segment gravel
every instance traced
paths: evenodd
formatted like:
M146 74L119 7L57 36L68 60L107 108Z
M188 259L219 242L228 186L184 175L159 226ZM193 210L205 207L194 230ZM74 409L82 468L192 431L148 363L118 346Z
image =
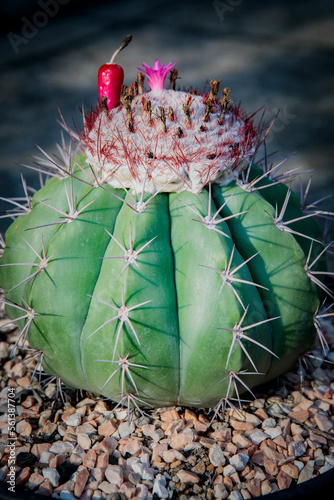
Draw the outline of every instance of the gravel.
M303 371L302 384L298 372L290 372L260 393L256 392L257 398L236 411L229 408L224 415L220 413L211 421L213 414L203 409L175 407L152 409L141 415L137 410L129 415L126 409L116 409L112 402L99 400L92 394L63 390L63 402L57 393L56 383L52 382L47 386L29 381L36 362L27 360L28 352L16 352L10 358L10 349L15 343L18 333L14 325L7 327L0 339L1 360L0 407L4 413L0 417L0 481L6 482L10 454L6 408L9 387L15 389L16 417L16 482L27 490L60 499L104 500L170 498L174 495L182 500L215 499L242 500L274 492L308 480L334 467L334 371L326 359L315 367L309 357L308 369ZM332 353L334 349L334 331L329 325L326 337ZM0 310L0 334L4 316ZM317 358L323 354L318 350L313 353Z

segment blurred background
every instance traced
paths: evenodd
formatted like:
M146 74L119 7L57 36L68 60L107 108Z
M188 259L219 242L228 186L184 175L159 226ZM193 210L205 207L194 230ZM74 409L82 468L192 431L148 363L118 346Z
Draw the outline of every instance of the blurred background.
M19 196L23 193L20 178L21 170L30 185L38 187L37 175L23 167L23 163L33 165L38 145L50 154L54 154L56 144L60 139L58 106L70 126L73 120L80 126L82 104L87 110L97 102L97 73L99 66L106 62L127 34L133 34L133 41L118 57L116 62L124 68L126 85L136 78L137 68L144 61L151 65L157 57L164 63L177 61L180 88L192 86L202 90L213 77L222 81L221 85L232 87L231 96L235 104L240 103L249 113L264 108L267 123L280 111L267 142L268 153L276 160L292 155L285 169L300 167L304 170L312 170L312 182L309 202L332 194L334 183L333 99L334 79L334 2L323 0L259 0L255 1L237 0L208 1L184 0L137 1L33 0L13 0L1 3L0 12L2 23L0 46L1 71L0 92L0 197ZM327 198L319 207L334 211L334 198ZM11 220L0 218L0 232L4 232ZM9 205L0 201L0 211ZM299 181L293 185L299 189Z

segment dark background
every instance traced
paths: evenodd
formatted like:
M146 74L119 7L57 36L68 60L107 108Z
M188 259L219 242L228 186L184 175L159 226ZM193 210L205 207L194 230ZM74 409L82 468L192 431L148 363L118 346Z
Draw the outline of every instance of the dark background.
M141 1L135 0L114 1L38 0L12 0L1 3L0 12L3 24L0 41L1 76L0 87L0 196L5 197L21 195L20 172L24 173L30 185L39 186L35 175L22 167L22 163L33 164L38 145L52 155L60 138L58 106L69 124L74 120L80 126L82 103L86 110L97 101L97 70L111 55L128 33L133 34L133 41L118 57L116 62L124 67L126 84L135 79L138 67L144 59L150 65L157 57L164 63L177 61L181 86L203 88L211 78L222 79L222 85L232 87L231 96L235 104L241 102L244 109L251 113L264 106L267 123L281 110L268 142L268 150L276 160L295 153L287 164L287 169L298 167L313 173L302 176L304 184L308 175L313 176L310 201L332 194L334 182L333 108L334 70L334 10L332 1L266 0L253 1L241 0L206 1L184 0ZM334 211L334 201L328 198L319 206ZM4 232L10 221L0 218L0 231ZM9 206L1 201L0 210Z

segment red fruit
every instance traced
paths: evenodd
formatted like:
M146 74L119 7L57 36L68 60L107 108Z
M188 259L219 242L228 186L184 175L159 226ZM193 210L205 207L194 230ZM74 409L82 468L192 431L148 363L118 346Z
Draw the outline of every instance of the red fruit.
M113 63L114 60L118 53L130 43L132 36L128 35L123 41L119 48L115 51L109 63L106 63L99 68L98 75L98 89L100 101L104 95L107 99L107 106L109 111L120 104L121 89L123 84L124 72L121 66Z
M107 106L109 111L119 105L120 101L121 88L123 84L124 72L121 66L114 64L106 63L99 68L98 75L98 89L100 101L104 95L107 97Z

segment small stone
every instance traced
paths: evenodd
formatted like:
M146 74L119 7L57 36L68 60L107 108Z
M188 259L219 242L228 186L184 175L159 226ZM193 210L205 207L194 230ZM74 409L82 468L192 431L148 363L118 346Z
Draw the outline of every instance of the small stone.
M111 484L111 483L106 481L102 481L99 485L98 488L103 492L108 495L111 494L118 492L119 488L116 484Z
M233 419L231 419L230 424L235 430L248 431L253 429L254 427L254 426L251 422L241 421Z
M115 484L120 487L123 482L124 476L122 467L118 465L108 465L108 466L105 471L105 476L110 483Z
M314 470L314 462L313 460L309 460L301 471L300 471L297 483L301 483L305 481L307 481L312 478Z
M272 476L273 476L277 475L279 471L278 466L276 461L273 461L267 458L264 461L264 466L266 473Z
M235 471L240 471L244 470L249 460L249 457L247 453L240 453L233 456L229 459L230 464L237 470Z
M124 422L120 424L118 428L118 433L120 437L120 438L124 438L128 436L134 432L135 431L135 427L133 422Z
M82 468L79 472L77 472L75 484L74 491L75 496L80 497L83 492L87 482L89 476L89 472L86 468Z
M239 491L233 490L228 497L228 500L243 500L243 499L242 495L238 492Z
M321 412L316 412L314 416L314 419L319 429L324 432L329 432L332 428L333 430L333 422Z
M264 433L264 432L260 430L257 430L253 432L248 436L251 441L255 444L258 445L263 441L266 439L268 439L268 435Z
M85 423L83 424L78 426L76 430L77 434L88 434L88 435L92 434L96 432L96 429L89 423Z
M204 473L206 469L204 462L201 460L190 470L195 473L200 475L204 474Z
M30 476L28 481L25 486L28 489L32 491L35 491L45 479L42 475L37 472L33 472Z
M184 449L185 446L189 443L193 441L192 437L191 435L187 433L182 432L173 436L170 442L170 446L175 449L178 450Z
M57 454L63 454L69 453L73 450L74 446L72 443L68 442L61 441L57 441L50 447L49 452Z
M140 475L140 477L144 480L153 480L155 476L155 472L153 469L147 468L149 467L145 464L141 462L133 462L132 467L133 471Z
M275 426L277 427L270 427L266 428L264 432L272 439L274 439L281 435L282 433L282 428L279 426Z
M222 466L225 464L226 460L225 456L220 445L216 444L214 444L209 450L209 459L212 465L216 466L214 467Z
M251 459L254 464L259 465L263 465L264 463L265 456L263 450L256 450L253 454Z
M41 454L39 461L42 464L49 464L49 463L56 455L47 451L43 451Z
M220 483L214 486L214 494L216 499L226 499L229 495L229 494L224 484Z
M230 476L236 472L236 469L230 464L229 464L224 467L223 472L224 477L226 477Z
M134 455L138 453L141 449L142 445L141 441L137 438L126 437L128 438L123 438L119 440L119 444L118 448L121 454L124 455L127 453Z
M95 450L91 449L89 449L85 455L83 461L83 465L89 469L93 469L95 467L96 461L96 454Z
M292 411L292 412L288 414L288 417L301 423L304 423L309 417L309 412L306 410L301 410L297 411Z
M51 482L47 479L45 479L39 486L37 490L36 489L36 494L37 494L45 496L51 496L53 492L53 488Z
M215 440L226 442L231 440L231 429L229 428L221 428L223 429L218 429L214 431L211 435Z
M103 481L104 477L104 475L105 469L95 467L95 468L92 469L91 472L92 477L99 483Z
M251 446L252 444L253 443L242 434L235 434L232 438L232 442L240 449L247 448Z
M69 417L70 416L76 412L75 408L71 406L71 407L68 408L63 412L61 417L64 422L66 422Z
M143 484L137 484L135 494L136 497L143 500L147 500L151 498L151 494L149 491L147 486ZM167 493L168 495L168 491L166 489Z
M131 483L132 482L126 481L121 486L119 492L124 495L126 499L130 499L134 497L136 489L136 486Z
M300 441L292 441L288 446L288 452L289 456L297 457L300 456L304 455L306 453L307 447L305 443Z
M20 486L26 483L28 480L30 476L30 467L25 467L20 471L16 477L16 485Z
M30 423L25 420L20 420L16 425L16 430L19 435L23 437L28 437L30 436L32 431L32 427Z
M269 481L267 479L261 482L261 495L266 495L272 492L272 488Z
M185 459L184 455L177 450L175 449L171 449L173 450L169 450L163 451L161 455L163 459L166 463L171 463L175 461L175 460L184 461L185 461Z
M109 455L107 452L103 452L98 455L97 456L96 466L97 468L101 468L105 470L108 467L109 463Z
M168 446L167 443L160 443L153 447L152 460L154 462L156 461L158 457L163 457L163 453L166 451L167 451Z
M283 454L279 453L276 449L271 448L270 446L264 445L261 448L261 449L268 459L275 461L279 461L284 459L285 458Z
M243 414L245 418L246 422L252 423L254 427L261 425L262 421L259 417L253 414L254 413L243 412Z
M167 498L169 497L169 493L166 487L166 479L160 474L158 474L155 479L153 486L153 495L155 494L160 498Z
M173 410L168 410L160 414L160 417L161 421L165 422L168 421L173 421L181 419L178 413L175 409L171 409Z
M81 422L81 415L78 413L74 413L67 418L66 423L67 426L77 427Z
M37 443L39 444L34 444L31 450L31 453L37 457L39 460L41 455L41 454L43 451L47 451L50 449L51 445L50 443Z
M246 482L246 487L252 497L257 497L261 495L261 483L260 479L254 478L250 479L252 480Z
M264 429L276 427L276 420L273 418L266 418L262 423L262 429Z
M78 433L77 437L77 441L80 446L85 450L89 450L91 447L91 442L90 437L86 434L82 433Z
M177 472L177 475L181 482L187 484L194 484L198 482L199 480L199 476L196 474L192 472L182 469Z
M285 489L289 487L292 481L292 478L287 474L283 471L281 470L277 475L277 484L279 489Z
M128 479L132 484L137 485L141 480L141 476L138 474L134 472L130 472Z
M196 432L206 432L207 430L210 426L210 421L203 416L205 415L199 415L199 417L198 419L194 421L194 427Z
M297 466L291 463L286 463L281 466L281 470L287 474L294 479L298 479L299 475L299 470Z
M59 480L60 476L57 470L54 468L49 467L42 470L43 477L49 480L53 487L55 487L59 486Z
M98 428L98 432L100 436L110 436L116 432L117 431L117 427L112 421L108 420L105 420Z

